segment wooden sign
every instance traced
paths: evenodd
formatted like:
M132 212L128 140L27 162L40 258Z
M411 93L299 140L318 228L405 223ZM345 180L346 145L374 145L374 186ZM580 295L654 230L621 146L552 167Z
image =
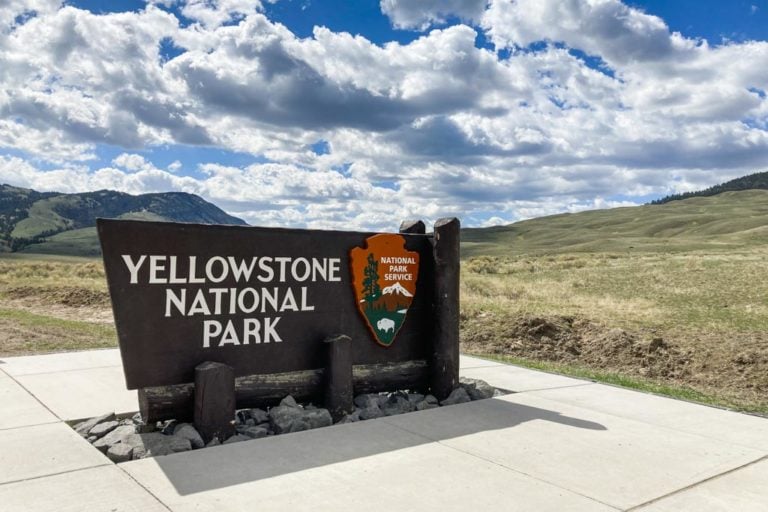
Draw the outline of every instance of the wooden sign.
M366 248L354 248L350 253L353 286L358 309L365 320L375 340L382 346L390 347L404 322L417 290L417 283L419 264L419 253L405 250L406 241L402 235L390 234L380 234L366 239Z
M142 412L147 418L183 417L194 390L195 367L207 361L230 366L236 379L237 407L257 407L290 394L322 401L330 344L323 342L340 334L351 339L339 360L350 361L355 393L380 391L397 388L429 390L437 372L452 381L458 378L458 288L449 295L457 332L447 337L450 349L438 348L433 334L445 331L445 315L440 315L437 267L444 268L440 254L452 254L448 271L458 276L458 221L450 225L457 233L450 249L425 231L394 234L204 225L98 219L97 224L123 364L128 389L138 389ZM448 353L455 363L435 369L436 351Z

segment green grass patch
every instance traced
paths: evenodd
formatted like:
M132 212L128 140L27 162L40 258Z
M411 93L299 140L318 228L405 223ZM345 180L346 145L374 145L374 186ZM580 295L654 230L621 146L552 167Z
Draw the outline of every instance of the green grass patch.
M7 309L0 309L0 355L5 356L38 353L116 347L116 333L113 325L62 319L21 310Z

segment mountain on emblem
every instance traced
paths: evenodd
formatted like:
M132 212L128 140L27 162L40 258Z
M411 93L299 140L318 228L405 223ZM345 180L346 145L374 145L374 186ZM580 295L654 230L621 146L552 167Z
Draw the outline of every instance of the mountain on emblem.
M419 263L419 253L405 250L405 237L395 234L382 234L369 237L366 241L366 248L356 247L350 251L352 278L358 309L373 335L376 342L386 347L391 345L403 323L416 291Z
M381 291L383 295L395 294L402 295L406 297L410 297L414 296L398 282L393 285L386 287Z

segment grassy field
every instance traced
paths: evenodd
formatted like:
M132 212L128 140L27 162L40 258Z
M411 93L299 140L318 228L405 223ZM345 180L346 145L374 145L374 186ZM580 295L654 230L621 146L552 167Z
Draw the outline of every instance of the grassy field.
M461 300L461 350L537 368L768 415L768 250L761 223L768 221L768 193L750 191L674 202L666 205L583 213L528 221L504 228L468 231L463 254ZM0 356L113 346L117 345L102 266L99 260L39 255L13 255L0 257Z
M0 356L19 355L116 346L116 338L102 265L99 261L82 258L38 255L32 256L13 254L0 257Z

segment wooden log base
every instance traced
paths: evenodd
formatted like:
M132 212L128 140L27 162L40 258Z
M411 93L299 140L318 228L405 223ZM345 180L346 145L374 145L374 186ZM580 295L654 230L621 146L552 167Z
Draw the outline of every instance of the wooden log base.
M288 393L300 401L310 401L314 403L322 403L325 390L325 369L317 369L304 371L246 376L235 378L235 390L236 408L276 406ZM387 363L363 365L354 365L352 369L353 395L405 389L422 392L428 391L430 374L427 360L413 360L400 363ZM193 421L193 411L195 388L193 383L168 386L143 388L139 390L139 402L142 418L147 424L167 419L176 419L180 421Z

